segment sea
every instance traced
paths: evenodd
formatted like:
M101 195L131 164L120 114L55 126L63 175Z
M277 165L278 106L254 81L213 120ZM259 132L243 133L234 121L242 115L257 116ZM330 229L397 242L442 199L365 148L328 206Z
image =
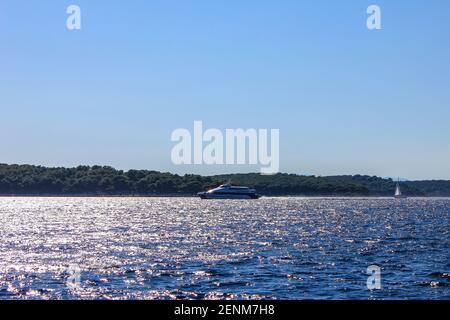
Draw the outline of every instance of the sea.
M202 200L195 198L150 198L114 197L108 198L0 197L0 299L176 299L263 300L282 299L293 300L316 299L359 300L382 299L450 299L450 198L416 198L402 199L380 198L262 198L258 200Z

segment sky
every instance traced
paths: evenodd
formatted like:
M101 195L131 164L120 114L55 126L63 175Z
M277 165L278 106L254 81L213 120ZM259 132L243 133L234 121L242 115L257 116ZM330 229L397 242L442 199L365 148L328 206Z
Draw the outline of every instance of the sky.
M450 179L450 25L448 21L450 2L446 0L390 1L374 1L224 0L135 0L131 1L75 0L70 1L0 0L0 162L51 166L110 165L120 169L146 169L184 173L212 174L260 171L253 166L175 166L171 160L171 133L178 128L193 130L193 122L201 119L205 128L260 128L280 130L280 172L313 175L363 174L412 179ZM375 3L381 8L382 30L370 30L366 27L367 7ZM66 7L76 3L81 9L81 30L68 30Z

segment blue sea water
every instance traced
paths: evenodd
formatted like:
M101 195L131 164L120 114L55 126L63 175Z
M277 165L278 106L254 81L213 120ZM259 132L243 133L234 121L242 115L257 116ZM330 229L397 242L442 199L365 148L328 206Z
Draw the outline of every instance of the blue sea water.
M0 299L450 299L450 199L418 198L396 200L384 198L361 199L349 198L263 198L255 201L201 200L193 198L0 198ZM381 267L381 290L367 289L367 269L371 264Z

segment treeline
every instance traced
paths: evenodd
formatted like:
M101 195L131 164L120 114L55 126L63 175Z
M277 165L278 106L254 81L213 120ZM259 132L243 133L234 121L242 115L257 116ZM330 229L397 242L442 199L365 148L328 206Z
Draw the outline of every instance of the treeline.
M219 181L231 181L233 184L249 186L256 188L258 193L265 195L275 195L273 196L290 195L321 196L366 196L370 195L370 190L363 186L350 181L332 181L325 177L307 176L303 176L292 174L261 175L256 172L251 174L238 174L213 176Z
M271 176L265 176L258 174L241 174L210 176L190 175L179 175L146 170L131 170L127 171L117 170L108 166L81 166L74 168L49 168L40 166L0 164L0 195L86 195L90 196L101 195L136 195L147 196L170 195L194 195L200 191L208 189L229 181L237 185L244 185L256 188L260 194L269 196L294 195L317 196L389 196L393 194L395 187L395 182L390 179L357 175L353 176L341 176L327 177L305 176L290 174L279 174ZM406 195L415 196L450 196L450 181L415 181L402 183L402 189Z
M130 170L126 172L107 166L79 166L75 168L48 168L39 166L23 165L2 165L0 167L0 195L7 195L123 195L145 195L190 194L200 191L205 187L214 186L214 182L212 178L190 175L182 176L146 170Z
M396 184L392 179L384 179L379 177L373 176L353 175L355 176L330 176L326 178L332 181L342 181L355 183L368 189L371 195L384 196L393 196ZM426 196L427 194L421 189L415 186L415 182L401 182L401 189L403 194L410 196Z

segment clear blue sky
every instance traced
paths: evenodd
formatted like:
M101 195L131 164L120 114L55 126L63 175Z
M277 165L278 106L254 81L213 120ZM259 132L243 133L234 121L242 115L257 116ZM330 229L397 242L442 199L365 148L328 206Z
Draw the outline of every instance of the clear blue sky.
M194 120L202 120L207 128L279 128L281 136L281 171L303 174L327 175L360 173L413 179L440 178L450 179L450 0L373 1L225 0L129 1L46 1L2 0L0 4L0 163L24 163L54 166L75 166L81 164L108 164L122 169L143 168L175 172L212 173L258 171L248 167L175 167L170 161L170 133L177 128L192 128ZM366 27L366 9L371 3L381 6L383 31L369 31ZM82 12L82 31L66 30L66 7L71 4L80 5Z

